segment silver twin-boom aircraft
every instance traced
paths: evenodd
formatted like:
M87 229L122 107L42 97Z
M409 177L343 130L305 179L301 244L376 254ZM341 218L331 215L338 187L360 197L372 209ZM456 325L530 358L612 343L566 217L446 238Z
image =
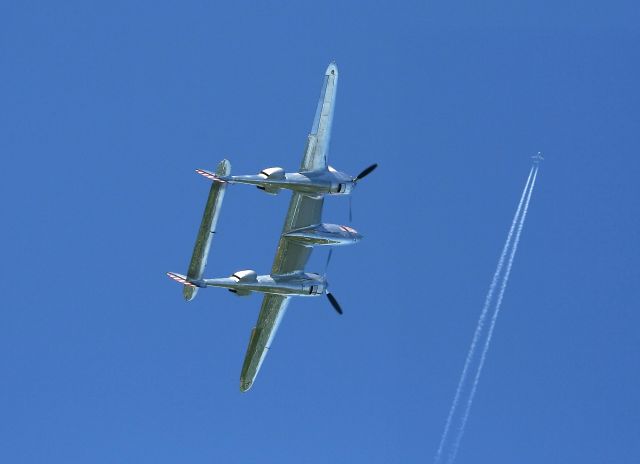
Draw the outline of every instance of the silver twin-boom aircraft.
M346 195L352 192L358 181L373 171L378 165L373 164L354 177L338 171L327 164L338 77L338 71L335 63L331 63L326 70L314 121L306 146L299 172L286 174L280 167L264 169L258 175L240 176L230 176L230 163L226 160L222 161L215 172L198 169L198 173L214 181L212 187L187 276L168 272L169 277L184 285L184 295L187 300L193 299L198 288L215 287L225 288L241 297L255 292L264 294L261 308L256 325L252 330L240 377L240 390L245 391L251 388L263 362L292 296L313 297L326 295L336 311L342 315L342 309L328 289L328 283L324 275L308 272L304 270L314 246L337 246L357 243L362 237L356 230L348 226L322 223L322 209L325 195ZM202 278L224 191L227 184L245 184L254 185L268 193L277 194L281 189L292 190L292 195L270 274L261 276L252 270L239 271L226 278Z

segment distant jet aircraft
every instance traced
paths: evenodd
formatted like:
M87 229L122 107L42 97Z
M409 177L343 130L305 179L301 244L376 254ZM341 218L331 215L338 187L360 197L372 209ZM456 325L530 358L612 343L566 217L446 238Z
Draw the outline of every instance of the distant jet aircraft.
M343 310L328 289L328 282L324 275L305 272L304 269L314 246L333 246L357 243L362 237L356 230L348 226L321 223L324 194L349 194L357 182L376 168L376 164L370 166L357 176L352 178L331 168L327 163L327 158L338 77L337 66L333 62L327 68L315 118L302 162L300 172L286 175L281 167L265 169L258 176L230 176L230 164L223 159L215 173L202 170L196 171L214 181L189 270L188 276L168 272L169 277L184 285L185 298L191 299L198 288L213 287L226 288L240 297L256 292L265 294L257 323L251 334L241 373L240 386L241 391L247 391L253 384L292 296L314 297L326 295L334 309L341 315ZM215 225L224 187L227 183L246 183L255 185L269 193L276 193L281 189L288 189L293 191L291 200L270 275L259 275L253 270L238 271L227 278L203 279L202 275ZM327 265L331 256L330 250Z
M531 158L533 159L535 164L539 164L539 162L544 160L544 158L541 153L542 152L538 152L537 154L532 156Z

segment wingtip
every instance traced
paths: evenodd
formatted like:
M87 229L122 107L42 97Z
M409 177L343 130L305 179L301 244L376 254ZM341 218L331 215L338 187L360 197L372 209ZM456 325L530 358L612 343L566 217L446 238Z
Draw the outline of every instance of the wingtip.
M241 380L240 385L240 391L244 393L251 389L253 382L251 381L245 381Z

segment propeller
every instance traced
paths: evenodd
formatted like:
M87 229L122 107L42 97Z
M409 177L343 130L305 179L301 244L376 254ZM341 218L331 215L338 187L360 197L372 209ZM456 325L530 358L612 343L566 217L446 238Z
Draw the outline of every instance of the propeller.
M351 224L352 220L352 195L349 195L349 221Z
M326 276L329 264L332 256L333 248L334 247L330 247L329 251L325 265L324 273L323 275L325 278L326 280Z
M343 312L339 304L334 296L327 290L324 291L329 301L338 314L342 315ZM324 276L326 281L326 276L328 267L332 256L333 248L330 248L325 266ZM327 287L328 289L328 284L325 284Z
M359 180L363 179L365 177L375 170L378 166L378 165L379 164L375 163L366 168L359 174L354 178L352 180L355 186ZM352 220L352 195L349 195L349 221L351 224Z
M352 180L355 182L357 182L362 179L368 175L376 169L378 165L376 162L365 169Z
M329 301L338 314L342 315L344 313L343 312L339 304L335 298L331 293L327 291L326 295Z

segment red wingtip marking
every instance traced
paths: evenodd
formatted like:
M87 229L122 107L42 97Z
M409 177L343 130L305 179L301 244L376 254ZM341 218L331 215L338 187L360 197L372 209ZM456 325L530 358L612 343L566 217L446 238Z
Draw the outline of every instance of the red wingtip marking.
M196 173L197 173L213 181L222 182L220 183L225 183L227 182L221 179L217 176L217 175L200 169L196 169Z
M195 287L195 285L189 282L185 279L173 273L168 272L167 275L167 276L176 281L180 283L191 287Z
M203 170L197 169L196 172L201 175L211 180L217 180L217 177L214 175L208 172Z

